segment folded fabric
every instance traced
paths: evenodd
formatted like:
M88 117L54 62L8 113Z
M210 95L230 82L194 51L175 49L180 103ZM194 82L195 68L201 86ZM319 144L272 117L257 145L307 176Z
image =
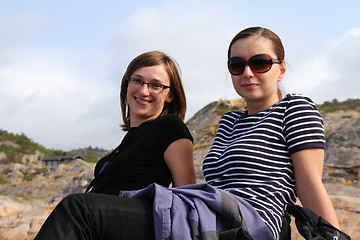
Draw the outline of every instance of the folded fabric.
M197 239L208 240L219 239L223 240L232 239L236 239L241 236L245 239L263 240L274 239L270 231L253 207L241 198L207 184L196 184L173 188L166 188L154 183L145 189L134 191L121 191L119 195L128 197L152 200L154 202L153 207L155 234L155 239L160 240L188 240Z

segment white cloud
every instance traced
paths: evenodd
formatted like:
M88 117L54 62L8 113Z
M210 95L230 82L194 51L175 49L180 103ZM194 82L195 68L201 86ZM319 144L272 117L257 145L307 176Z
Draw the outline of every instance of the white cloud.
M99 46L100 51L93 49L94 45L90 36L99 30L95 23L91 28L91 33L77 34L77 48L71 49L71 38L59 39L45 37L45 47L35 41L45 35L53 33L48 19L41 12L31 11L9 18L0 15L0 113L0 128L15 132L23 132L38 142L48 147L67 149L91 145L110 149L116 146L123 135L119 127L121 120L119 104L119 83L129 62L141 52L153 50L163 50L176 59L180 65L188 101L187 120L207 104L222 98L232 99L238 97L233 89L231 79L226 68L226 55L228 44L235 33L246 27L256 25L268 27L278 33L284 41L289 64L287 74L283 82L286 91L307 94L318 102L335 98L359 97L358 67L360 63L358 53L360 49L359 28L350 29L336 39L321 43L315 30L292 25L299 20L298 15L286 22L281 14L282 10L274 8L270 24L268 14L260 14L254 19L252 11L258 7L245 3L239 4L231 1L219 2L214 1L200 2L183 1L179 2L162 2L159 6L136 9L125 22L121 19L117 30L112 27L117 18L106 26L114 35L101 38L109 39L108 46ZM54 11L59 16L50 16L53 22L61 21L62 13ZM78 49L80 41L85 41L83 48ZM62 25L62 33L66 34L66 26ZM100 31L103 35L107 31ZM49 39L55 42L48 43Z
M313 89L321 82L325 79L329 77L327 56L319 55L315 55L313 56L309 56L305 59L300 59L292 64L291 62L287 67L287 71L286 76L283 80L281 84L285 87L286 92L307 94Z
M0 124L4 129L17 132L23 132L30 137L47 147L53 148L70 149L76 147L84 147L89 145L109 148L117 144L121 138L122 134L116 119L119 119L118 108L109 105L109 102L114 102L114 99L105 99L95 102L88 102L88 99L83 95L64 93L61 100L60 98L53 99L46 96L28 96L22 99L12 96L1 94L0 101L8 103L0 106L0 111L6 114L7 122Z
M91 145L107 148L115 147L123 135L119 127L120 117L118 105L118 85L104 76L104 70L100 65L98 69L84 69L80 63L83 58L74 58L73 53L52 51L48 49L36 49L36 51L30 50L12 56L13 60L4 66L0 66L0 88L1 100L0 111L3 116L0 120L0 127L13 132L23 132L41 144L51 148L71 149L71 148Z
M359 74L360 58L359 54L360 50L360 28L354 28L346 31L342 37L329 41L326 52L327 68L322 72L325 76L319 84L310 90L311 94L315 95L320 103L326 100L331 100L335 98L339 100L345 100L349 98L359 98L360 80Z
M46 52L39 51L31 51L14 56L13 62L1 68L0 77L2 84L2 90L12 95L20 97L27 96L35 93L40 95L44 95L50 97L59 97L62 89L67 92L71 92L76 91L79 87L79 80L77 75L70 72L70 67L62 55Z
M289 54L287 54L288 67L286 75L282 83L286 92L291 92L302 93L308 95L317 103L322 103L325 101L329 101L335 98L339 100L345 100L349 98L360 98L359 90L360 86L358 69L360 65L360 56L356 53L360 52L360 28L353 28L344 31L343 35L337 37L318 44L309 40L301 39L291 39L295 36L286 36L290 46L285 46ZM302 36L305 34L298 34Z

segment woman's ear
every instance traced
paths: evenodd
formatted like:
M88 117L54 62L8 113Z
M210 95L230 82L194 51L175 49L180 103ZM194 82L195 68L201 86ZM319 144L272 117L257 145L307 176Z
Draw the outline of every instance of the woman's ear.
M284 61L282 61L280 65L279 74L279 75L278 81L280 81L284 78L286 70L286 62Z
M171 92L169 92L165 100L166 103L169 103L173 100L173 96Z

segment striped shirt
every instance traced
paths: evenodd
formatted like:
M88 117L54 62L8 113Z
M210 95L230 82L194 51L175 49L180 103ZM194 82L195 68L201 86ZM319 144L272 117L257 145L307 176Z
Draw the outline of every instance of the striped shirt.
M254 115L247 115L247 111L235 111L224 114L220 121L219 128L211 148L203 163L204 176L208 184L230 192L243 198L252 205L272 232L275 238L278 236L282 223L283 210L286 203L294 203L296 199L295 180L290 155L298 151L310 148L325 148L325 141L323 123L322 119L314 103L307 97L297 94L288 94L280 101L271 107Z

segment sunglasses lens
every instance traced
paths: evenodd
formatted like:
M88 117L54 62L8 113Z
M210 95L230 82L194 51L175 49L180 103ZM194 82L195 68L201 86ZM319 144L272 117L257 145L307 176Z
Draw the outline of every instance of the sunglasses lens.
M244 72L245 64L245 60L243 58L237 57L233 57L228 60L228 66L229 72L233 75L239 75L243 73Z
M234 75L239 75L243 73L246 65L249 65L252 71L256 73L264 73L270 70L274 62L270 56L265 54L260 54L252 57L247 61L246 62L243 58L237 57L233 57L229 59L228 60L228 68L231 74ZM278 61L274 63L281 63L281 61L277 60L275 61Z
M266 55L258 55L251 57L249 60L249 65L252 70L253 71L257 73L262 73L266 72L270 70L273 63L270 57Z

